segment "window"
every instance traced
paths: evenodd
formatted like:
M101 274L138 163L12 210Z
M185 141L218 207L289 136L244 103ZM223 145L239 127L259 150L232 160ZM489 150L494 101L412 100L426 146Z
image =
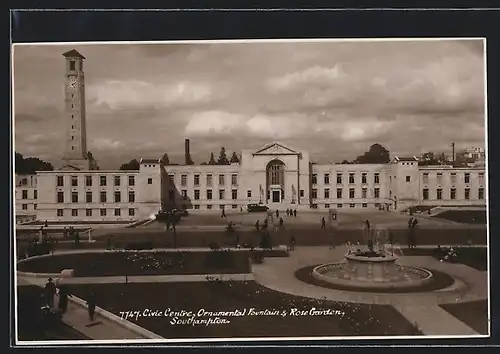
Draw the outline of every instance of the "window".
M380 182L380 175L379 173L375 173L374 176L374 184L379 184Z
M57 209L57 216L59 217L63 217L64 215L64 210L62 209Z
M324 192L324 197L325 199L329 199L330 197L330 191L329 189L325 189Z
M121 216L121 210L117 208L118 209L114 209L114 215L117 216Z
M484 198L484 188L479 188L478 191L478 198L479 200L483 200Z
M325 208L328 209L330 208L330 204L325 204Z
M437 198L438 200L442 200L442 189L440 188L438 189L437 190Z
M76 69L76 62L72 60L69 63L69 70L71 71L75 71Z
M181 175L181 186L187 186L187 176L188 175L185 174Z
M200 184L200 176L201 175L197 174L195 175L194 176L194 185L197 186Z
M424 188L422 192L424 193L422 193L423 197L423 200L428 200L429 198L429 190L426 188Z
M349 173L349 184L353 184L355 183L354 180L354 175L356 174L352 173Z
M37 199L37 190L34 190L34 194L33 199Z
M207 186L210 186L211 188L212 184L212 175L210 174L209 173L206 177L206 182Z
M220 174L218 178L219 180L219 185L223 186L224 184L225 186L225 178L224 178L225 176L221 174Z
M22 199L28 199L28 191L26 190L22 190Z
M304 190L301 189L299 192L299 196L302 197L304 197Z
M252 196L252 191L251 190L247 190L247 198L251 198Z
M22 204L22 210L27 210L27 204Z
M470 173L465 173L464 176L464 183L468 184L469 182L470 184Z
M367 188L362 188L362 198L365 199L367 198Z
M232 207L232 209L237 209L238 206L235 204L233 204Z
M425 184L429 183L429 173L423 173L422 178L422 182Z
M86 209L86 215L87 217L91 217L92 215L92 209Z
M326 185L330 184L330 175L329 173L325 173L324 176L324 184Z
M337 182L335 183L339 184L342 184L342 175L341 173L337 173L336 178Z
M350 188L349 191L349 198L355 198L355 190L354 188Z
M442 173L437 173L437 182L438 184L442 184Z
M363 203L362 206L363 208L367 208L367 203Z
M120 186L121 180L120 176L114 176L114 186Z
M410 182L411 180L411 176L406 176L405 180L407 181L405 182Z
M105 176L100 176L100 186L106 186L107 184L107 177Z
M78 193L76 192L72 192L72 203L78 203Z
M212 205L208 205L206 206L207 210L211 210L212 209Z
M224 200L225 198L225 191L223 190L219 190L219 198L220 200Z
M337 199L341 199L342 197L342 190L341 188L337 188Z
M341 203L337 204L337 208L342 208L343 204L339 204Z
M57 202L60 203L64 203L64 192L57 192Z
M175 175L171 174L169 174L168 177L168 181L171 185L175 185Z
M317 184L317 174L312 174L312 183L313 185Z
M235 189L233 189L231 193L232 193L232 200L237 200L238 198L238 193L236 192L239 192Z
M200 205L199 204L195 204L194 207L195 210L199 210L200 209Z
M59 187L63 187L64 185L64 177L62 176L57 176L57 186Z
M212 200L212 190L207 190L206 193L207 200Z
M119 191L115 191L114 194L114 203L120 203L121 201L121 192Z
M129 216L133 216L131 217L135 216L135 209L131 208L129 209L128 210Z
M128 185L131 186L135 186L135 176L128 176Z
M74 140L74 136L71 136L71 139Z
M101 217L105 217L107 214L107 210L105 209L100 209L100 215Z
M86 187L91 187L92 185L92 176L85 176L85 183Z
M73 217L77 217L78 215L78 209L73 209L72 208L71 213Z
M233 186L237 186L238 184L238 175L236 174L232 174L231 177L231 183Z
M147 182L149 186L150 185L152 184L152 178L148 178Z
M128 196L128 202L130 203L134 203L135 201L135 192L133 191L129 191Z
M317 189L312 189L311 198L313 199L317 199Z
M470 188L466 188L464 192L464 198L467 200L471 199L470 198Z
M485 176L484 172L480 172L478 175L479 179L479 184L484 184L484 176Z
M90 191L86 192L86 203L92 203L92 193L93 192Z
M362 173L362 184L367 184L367 173Z
M100 202L102 203L106 203L107 201L107 193L105 191L101 191L100 194Z
M77 187L78 185L78 177L76 176L71 176L71 183L72 187Z
M374 188L374 198L376 199L380 198L380 188Z
M451 173L451 181L452 183L456 183L456 173Z
M195 200L199 200L200 198L200 191L198 190L194 190L194 198Z
M454 200L455 198L456 200L456 190L455 188L451 188L450 191L450 199Z
M351 203L349 204L350 208L355 208L355 204L353 203Z

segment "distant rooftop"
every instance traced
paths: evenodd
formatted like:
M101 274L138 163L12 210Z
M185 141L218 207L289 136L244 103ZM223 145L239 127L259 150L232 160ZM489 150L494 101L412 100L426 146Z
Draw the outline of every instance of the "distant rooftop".
M162 161L159 159L143 159L141 158L140 162L141 164L150 163L159 163Z
M395 156L395 158L394 158L396 161L409 162L409 161L414 162L419 160L414 156L412 157L401 157Z
M74 49L71 50L63 54L66 58L76 58L87 59L84 56Z

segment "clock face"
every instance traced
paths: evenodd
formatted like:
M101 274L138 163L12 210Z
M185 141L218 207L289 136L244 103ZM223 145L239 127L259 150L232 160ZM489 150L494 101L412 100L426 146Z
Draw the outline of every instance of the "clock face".
M74 90L72 89L76 89L78 84L76 79L70 79L68 82L68 88Z

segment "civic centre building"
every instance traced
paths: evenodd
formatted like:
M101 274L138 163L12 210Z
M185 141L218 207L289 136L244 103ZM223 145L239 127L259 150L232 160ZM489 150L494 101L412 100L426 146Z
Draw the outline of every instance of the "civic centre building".
M160 210L172 208L184 208L194 212L240 211L250 204L265 204L271 209L370 209L402 210L415 205L485 205L486 191L485 165L459 168L447 165L431 166L419 166L417 157L396 157L388 164L315 164L307 151L272 142L256 150L243 150L239 162L228 165L190 165L190 141L185 139L186 165L163 165L160 159L140 159L140 170L98 170L87 152L84 70L83 66L84 56L73 49L64 54L66 61L65 117L66 121L64 166L61 170L39 172L31 176L16 176L16 215L33 214L39 220L72 222L81 220L98 222L133 221L148 218Z

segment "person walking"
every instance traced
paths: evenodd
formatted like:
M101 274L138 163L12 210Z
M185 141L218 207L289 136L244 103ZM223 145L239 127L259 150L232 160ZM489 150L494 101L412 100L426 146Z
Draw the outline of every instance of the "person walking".
M412 237L412 247L415 248L416 248L416 228L418 224L418 221L415 217L412 223L412 230L413 228Z
M63 314L67 311L68 301L68 297L72 297L72 296L67 290L65 286L60 286L59 289L59 302L58 307L60 311L61 314Z
M297 210L296 208L293 212L294 217L296 218L297 216Z
M52 278L49 278L46 284L44 289L44 293L47 304L50 308L53 308L54 302L54 297L56 293L56 287L54 283Z
M225 208L222 208L221 214L221 218L225 218L226 217Z
M321 222L321 228L324 229L326 228L326 222L324 217L322 217Z
M258 219L255 224L255 228L258 233L260 230L260 222Z
M96 305L95 293L91 293L88 298L86 303L88 308L88 313L90 321L94 321Z
M284 225L284 221L282 217L280 217L279 222L280 229L283 229Z
M413 221L413 217L411 217L408 222L408 249L412 248L413 244L414 230Z
M291 235L290 240L290 245L289 247L290 251L294 251L296 242L295 236L293 235Z
M279 210L276 210L276 218L279 218Z

